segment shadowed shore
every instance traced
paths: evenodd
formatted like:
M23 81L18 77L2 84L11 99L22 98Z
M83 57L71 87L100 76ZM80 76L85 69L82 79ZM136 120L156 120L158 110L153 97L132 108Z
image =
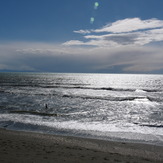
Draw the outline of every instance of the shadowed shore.
M0 129L0 162L6 163L11 162L35 162L64 163L62 162L69 163L91 163L89 162L98 163L105 163L109 162L110 163L114 162L129 163L159 163L163 162L163 146L158 146L143 144L116 142L90 139L71 137L42 134L36 133L15 131L11 131L3 129Z

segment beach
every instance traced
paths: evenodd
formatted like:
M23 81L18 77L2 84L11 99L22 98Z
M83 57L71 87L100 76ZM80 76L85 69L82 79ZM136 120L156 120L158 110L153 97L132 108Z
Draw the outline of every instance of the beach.
M28 132L18 131L13 131L4 129L0 129L0 162L6 163L13 162L47 162L52 163L50 162L61 163L63 162L68 163L86 163L93 162L98 163L113 162L134 163L138 163L163 162L163 146L158 146L146 144L119 142L101 140L82 138L62 136L45 134Z

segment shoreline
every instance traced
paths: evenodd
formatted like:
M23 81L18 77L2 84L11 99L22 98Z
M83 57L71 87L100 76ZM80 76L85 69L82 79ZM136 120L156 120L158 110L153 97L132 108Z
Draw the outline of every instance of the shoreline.
M108 141L96 139L82 138L66 136L62 136L46 134L29 132L8 130L4 129L0 129L0 162L58 162L58 163L62 162L71 163L75 162L82 163L95 162L99 163L106 162L111 162L138 163L163 162L163 146L159 146L146 144L123 142Z

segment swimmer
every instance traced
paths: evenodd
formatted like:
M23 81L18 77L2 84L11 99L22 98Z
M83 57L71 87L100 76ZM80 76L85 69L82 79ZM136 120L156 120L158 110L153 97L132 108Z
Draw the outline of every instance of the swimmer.
M48 109L48 105L46 103L45 105L45 109Z

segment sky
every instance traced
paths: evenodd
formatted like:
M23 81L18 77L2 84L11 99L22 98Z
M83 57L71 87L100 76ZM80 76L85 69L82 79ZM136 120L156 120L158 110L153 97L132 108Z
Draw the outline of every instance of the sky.
M0 0L0 71L23 71L46 72L85 73L130 73L153 74L163 74L163 0L4 0Z

